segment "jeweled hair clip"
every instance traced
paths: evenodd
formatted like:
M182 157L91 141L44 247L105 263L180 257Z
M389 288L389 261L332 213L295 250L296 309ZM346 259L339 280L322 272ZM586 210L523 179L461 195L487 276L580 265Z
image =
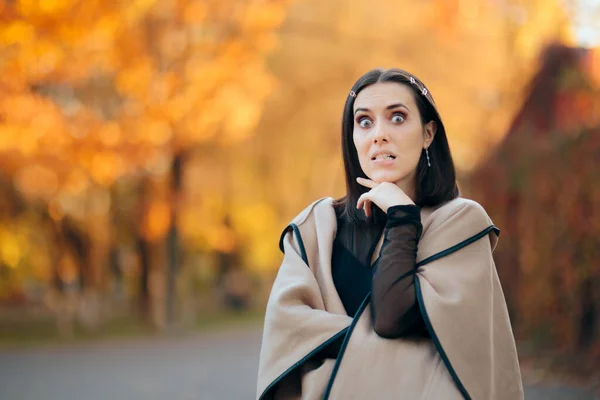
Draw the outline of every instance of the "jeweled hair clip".
M420 87L420 91L423 96L426 96L428 93L428 91L426 87L422 87L421 89ZM419 86L415 79L411 76L409 79L410 83L418 87L419 89ZM356 98L356 96L357 96L355 92L351 90L349 94L350 97Z
M412 75L409 79L410 83L418 87L416 88L419 88L420 87ZM425 96L428 94L428 89L427 91L426 87L424 87L420 89L422 95Z

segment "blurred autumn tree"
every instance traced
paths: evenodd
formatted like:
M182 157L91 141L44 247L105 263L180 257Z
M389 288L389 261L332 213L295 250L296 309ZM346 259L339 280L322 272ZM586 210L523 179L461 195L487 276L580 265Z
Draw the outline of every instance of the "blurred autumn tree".
M177 255L176 246L179 208L186 205L183 193L185 162L200 147L224 154L225 147L250 135L260 115L263 101L274 84L262 60L275 43L273 32L284 19L286 0L252 1L137 0L128 2L64 0L51 2L22 1L0 1L0 169L6 178L2 180L3 193L12 192L11 184L17 188L11 208L26 201L25 213L13 213L12 221L23 221L33 232L35 222L41 218L48 227L46 252L58 252L49 264L57 284L79 279L79 287L89 294L107 285L107 262L111 249L123 244L111 222L119 215L127 215L126 221L132 222L142 279L140 293L147 297L151 290L150 274L168 277L167 297L172 296ZM22 270L24 264L34 264L35 251L28 251L14 239L1 241L5 247L3 261L10 271ZM134 179L136 187L122 190L116 184L119 179ZM168 266L165 271L163 246L154 246L167 238ZM154 289L158 298L164 290L157 285ZM139 198L133 204L128 197L135 195ZM10 228L5 235L18 235ZM113 254L113 264L120 262ZM119 210L123 201L126 210Z
M600 202L600 176L597 169L600 156L600 52L554 45L545 52L540 68L529 84L528 93L521 109L512 122L508 135L469 179L469 193L481 202L503 232L495 256L517 334L520 339L533 339L536 344L568 351L580 351L600 361Z

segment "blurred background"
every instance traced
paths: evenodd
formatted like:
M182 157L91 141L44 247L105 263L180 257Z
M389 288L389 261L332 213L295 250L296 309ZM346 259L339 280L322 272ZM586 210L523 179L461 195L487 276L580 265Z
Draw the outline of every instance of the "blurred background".
M277 245L281 231L300 210L320 196L342 197L345 189L340 143L340 122L343 105L354 80L374 67L400 67L420 76L434 96L446 125L464 196L480 201L502 232L495 258L511 314L528 390L550 388L542 398L578 398L566 388L600 389L600 1L596 0L85 0L0 0L0 348L1 398L90 398L110 387L112 398L153 398L253 398L262 318L269 291L282 257ZM96 368L129 373L122 389ZM90 375L98 377L97 387L72 385ZM168 378L178 387L152 386ZM140 373L152 363L170 366ZM225 374L236 377L237 385L223 382Z

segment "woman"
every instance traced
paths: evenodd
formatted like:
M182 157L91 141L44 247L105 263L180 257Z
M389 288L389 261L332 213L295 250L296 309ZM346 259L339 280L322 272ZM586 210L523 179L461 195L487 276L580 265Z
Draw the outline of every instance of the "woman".
M481 206L472 200L461 198L455 180L455 171L444 128L431 94L422 82L410 73L396 69L377 69L367 73L354 84L346 100L342 124L342 142L347 188L346 197L335 201L328 197L317 201L301 212L283 232L280 243L284 259L273 286L267 308L260 359L257 399L523 399L523 392L516 350L505 302L492 257L499 232Z

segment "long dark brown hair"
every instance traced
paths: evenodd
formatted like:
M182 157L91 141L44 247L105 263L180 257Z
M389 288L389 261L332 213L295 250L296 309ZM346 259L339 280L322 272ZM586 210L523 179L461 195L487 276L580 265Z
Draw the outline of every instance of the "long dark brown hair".
M341 213L345 217L355 222L365 221L364 212L355 208L359 197L370 189L359 185L356 180L357 177L368 178L360 166L357 152L353 140L354 116L353 110L356 97L363 89L376 83L393 82L404 85L411 90L420 114L421 122L423 126L433 120L437 124L437 129L434 139L428 149L431 167L428 167L424 150L421 155L417 166L416 181L416 199L415 204L421 207L433 207L458 197L459 192L456 180L455 168L448 143L445 129L431 94L420 80L408 72L398 69L374 69L361 76L352 87L351 92L356 95L348 95L344 108L342 122L342 148L346 181L346 196L336 200L333 204ZM379 208L373 203L373 221L382 221L385 217Z

